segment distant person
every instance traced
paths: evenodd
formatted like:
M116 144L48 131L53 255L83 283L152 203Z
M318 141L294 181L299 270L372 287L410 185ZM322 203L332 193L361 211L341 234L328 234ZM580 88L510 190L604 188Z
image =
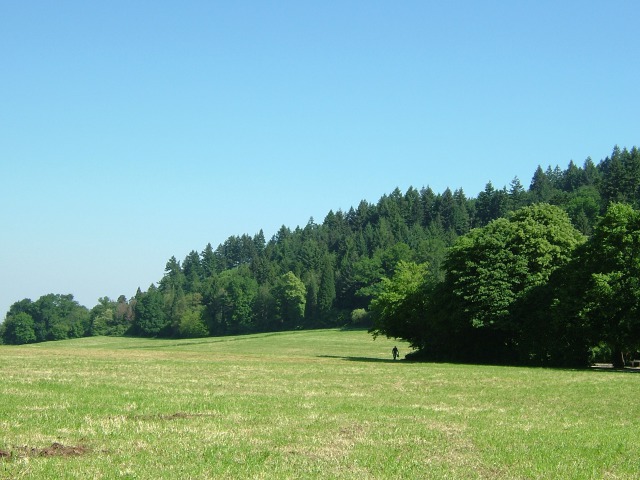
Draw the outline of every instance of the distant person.
M397 346L394 346L392 350L393 359L396 360L399 356L399 349L398 351Z

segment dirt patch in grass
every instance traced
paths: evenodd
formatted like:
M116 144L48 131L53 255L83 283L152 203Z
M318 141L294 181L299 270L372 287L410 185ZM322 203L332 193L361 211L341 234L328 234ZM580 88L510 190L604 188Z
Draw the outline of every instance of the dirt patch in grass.
M177 413L169 414L162 414L158 415L158 418L165 420L173 420L180 419L195 418L202 415L195 414L191 414L183 412L175 412Z
M176 412L177 413L167 414L143 415L135 415L131 418L142 420L170 420L187 419L205 417L210 417L215 416L215 414L207 413L198 413Z
M39 456L58 456L65 457L82 455L86 454L90 450L86 447L82 446L66 446L62 444L58 443L54 443L49 447L38 449L32 449L32 454L35 454Z
M90 450L88 447L82 446L67 446L60 443L54 442L50 446L42 448L32 447L22 447L18 448L13 451L0 450L0 459L9 459L13 457L68 457L79 456L87 454Z

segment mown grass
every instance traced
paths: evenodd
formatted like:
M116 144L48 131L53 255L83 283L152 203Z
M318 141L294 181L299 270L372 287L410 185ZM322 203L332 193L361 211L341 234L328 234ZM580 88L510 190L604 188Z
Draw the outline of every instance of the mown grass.
M7 455L0 460L0 478L193 479L207 478L432 479L629 479L640 478L638 461L640 375L616 372L557 370L442 364L425 364L391 360L392 341L379 338L374 342L366 332L326 330L191 340L154 340L98 337L18 347L0 346L0 451Z

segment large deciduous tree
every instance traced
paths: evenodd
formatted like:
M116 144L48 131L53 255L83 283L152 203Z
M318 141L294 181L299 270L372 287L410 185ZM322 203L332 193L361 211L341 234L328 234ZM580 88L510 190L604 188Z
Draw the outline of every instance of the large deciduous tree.
M8 316L3 325L2 335L4 343L17 345L22 344L31 343L36 341L36 337L34 329L34 320L28 313L20 312L13 316Z
M476 351L470 353L475 359L502 362L515 360L522 331L521 319L516 313L516 306L534 289L546 284L551 274L557 269L568 263L576 246L585 240L572 225L566 213L556 207L546 204L538 204L518 210L505 218L500 218L460 238L450 250L445 262L446 274L442 295L449 296L454 304L449 309L452 323L451 328L467 332L465 348Z
M400 261L392 277L383 277L379 284L376 295L370 304L370 310L373 316L374 326L370 331L375 337L379 335L407 340L415 348L421 349L424 345L423 331L424 317L427 313L424 305L428 298L427 292L429 275L427 264L417 264L413 262Z
M584 304L579 315L584 318L594 331L595 339L605 342L610 348L614 365L619 367L624 365L623 352L635 353L640 347L640 212L625 204L612 204L596 227L593 235L581 251L580 258L585 280Z
M282 328L295 328L300 326L304 318L306 299L306 288L303 282L294 273L290 271L280 277L279 281L275 288L275 295L282 323Z

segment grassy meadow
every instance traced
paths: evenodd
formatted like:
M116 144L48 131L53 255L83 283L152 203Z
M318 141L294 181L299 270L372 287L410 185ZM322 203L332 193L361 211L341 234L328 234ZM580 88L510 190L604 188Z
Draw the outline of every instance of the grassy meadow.
M374 341L365 331L324 330L185 340L161 340L99 337L23 346L0 346L0 478L5 479L153 479L166 478L311 479L640 479L639 443L640 439L640 375L627 372L555 370L466 365L414 363L390 360L394 341L380 338ZM402 356L408 351L404 344L397 343Z

